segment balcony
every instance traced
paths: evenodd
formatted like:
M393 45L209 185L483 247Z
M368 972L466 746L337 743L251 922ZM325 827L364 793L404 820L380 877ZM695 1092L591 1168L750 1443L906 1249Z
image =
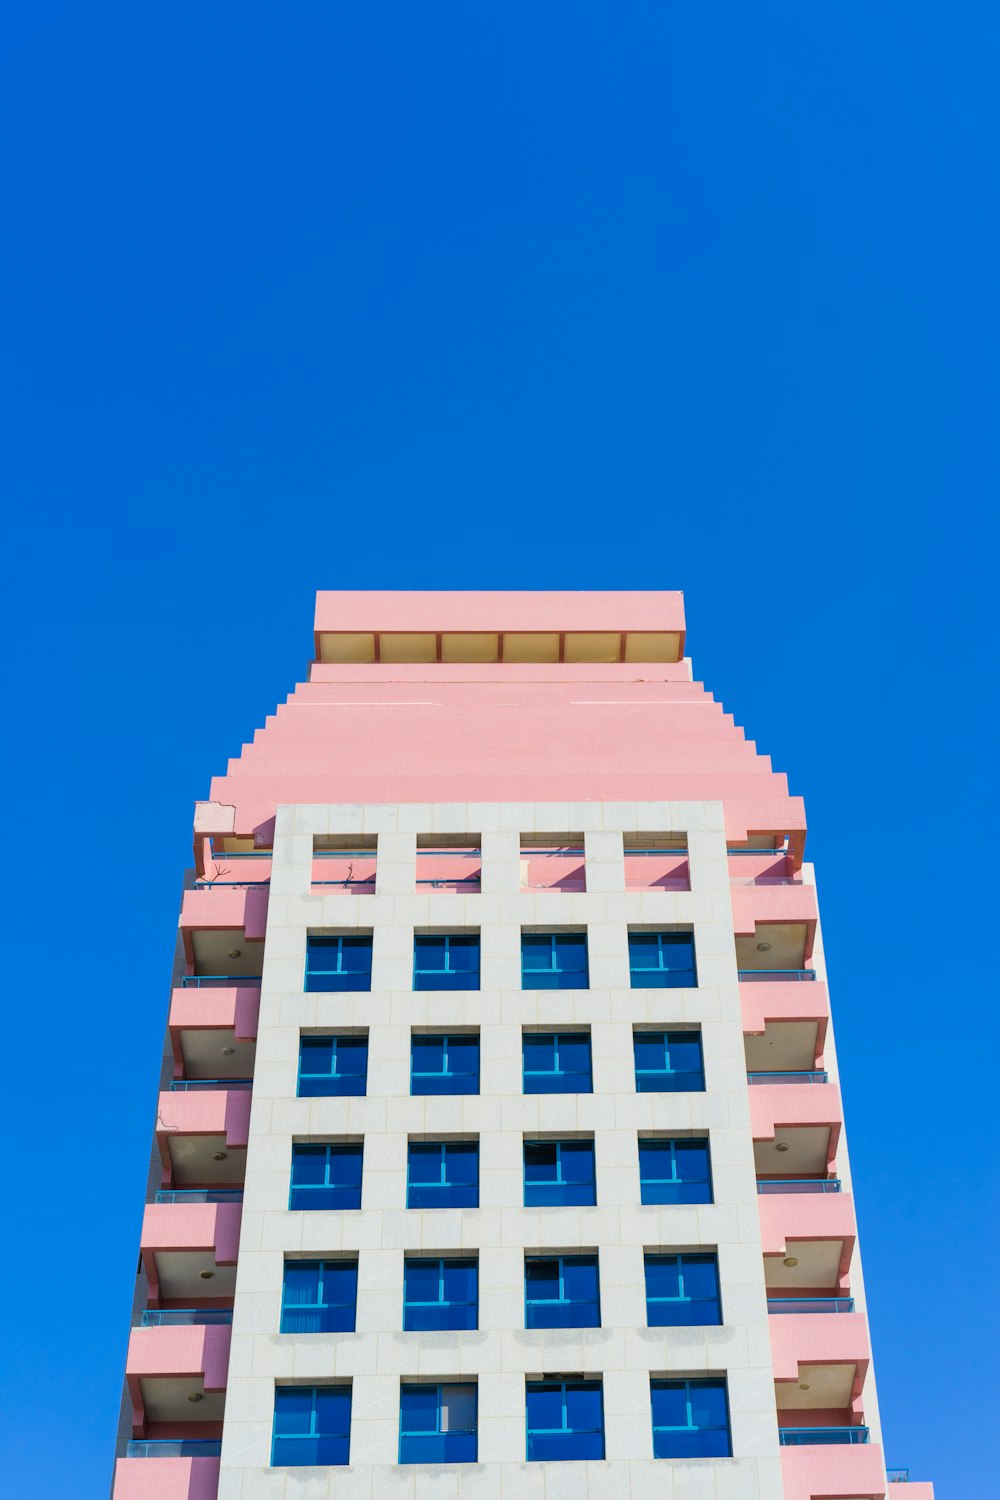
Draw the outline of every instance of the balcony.
M223 1186L243 1182L251 1099L250 1092L221 1087L203 1092L162 1092L159 1096L156 1133L168 1186Z
M829 1017L829 1007L826 984L815 980L809 983L775 981L768 975L747 978L745 972L741 977L740 993L747 1067L749 1071L813 1069L822 1057Z
M690 889L690 873L686 839L680 836L673 838L624 834L625 890L658 890L685 891Z
M753 1086L772 1084L785 1084L796 1085L820 1083L829 1083L828 1074L822 1070L772 1070L760 1072L748 1072L747 1077L748 1085Z
M260 958L266 926L269 886L231 885L217 888L211 883L184 892L179 924L188 963L197 973L260 973ZM234 959L230 951L234 949L239 950Z
M148 1423L191 1424L222 1422L224 1411L231 1331L227 1326L197 1325L193 1326L134 1328L130 1336L126 1364L126 1381L132 1402L134 1437L143 1438Z
M130 1443L125 1457L117 1461L112 1500L216 1500L219 1478L221 1440L168 1440Z
M796 884L762 886L757 884L732 886L731 893L738 969L745 971L799 969L808 967L814 944L818 913L815 886Z
M868 1444L870 1435L868 1427L863 1425L846 1425L839 1425L779 1427L779 1442L780 1446L799 1447L832 1446L859 1446Z
M809 968L790 967L780 968L765 968L738 967L738 978L741 983L765 983L769 984L806 981L811 982L816 981L816 970ZM738 965L740 960L738 955Z
M150 1302L196 1300L210 1295L214 1299L230 1299L234 1296L237 1257L242 1216L242 1202L229 1200L238 1196L230 1190L165 1190L157 1195L157 1202L146 1206L141 1233L140 1252L147 1276Z
M311 875L311 889L324 894L364 895L375 894L377 873L377 851L375 838L356 838L349 847L337 840L317 836L314 841L314 848Z
M887 1493L891 1500L934 1500L934 1488L930 1482L911 1481L909 1469L887 1469L889 1485ZM905 1483L906 1489L901 1489Z
M853 1411L859 1401L870 1361L870 1348L864 1316L855 1312L819 1313L807 1317L778 1313L769 1317L776 1400L779 1412L804 1411Z
M139 1326L143 1328L167 1327L214 1326L232 1326L232 1308L213 1307L211 1308L189 1308L147 1309L142 1312Z
M766 1184L767 1192L758 1198L765 1269L765 1280L769 1297L821 1292L828 1289L836 1295L845 1289L856 1236L856 1227L852 1196L838 1191L802 1192L803 1183L776 1181ZM830 1181L810 1183L810 1187L829 1189Z
M767 1302L768 1314L788 1315L841 1314L855 1312L854 1297L790 1297L774 1298L768 1297Z
M882 1500L886 1493L881 1449L869 1442L868 1427L854 1425L835 1427L791 1427L779 1429L784 1500L813 1500L816 1496L828 1500L854 1500L860 1496Z
M838 1087L828 1082L815 1082L803 1087L801 1083L774 1082L752 1087L749 1092L751 1123L758 1178L779 1174L795 1178L832 1174L842 1120L842 1109Z
M188 985L173 989L168 1024L176 1069L188 1079L253 1077L260 996L259 978L254 986L237 980L216 986ZM186 976L195 980L206 976Z
M479 847L446 847L442 845L425 845L418 840L416 860L416 891L421 894L439 892L458 894L478 894L481 889L482 857Z
M797 869L789 848L785 845L780 848L731 848L727 850L730 882L733 887L759 886L764 887L787 886L803 886L801 870Z
M581 836L569 836L562 841L555 839L545 844L522 839L520 854L520 887L522 891L539 892L547 891L580 892L586 890L584 844Z

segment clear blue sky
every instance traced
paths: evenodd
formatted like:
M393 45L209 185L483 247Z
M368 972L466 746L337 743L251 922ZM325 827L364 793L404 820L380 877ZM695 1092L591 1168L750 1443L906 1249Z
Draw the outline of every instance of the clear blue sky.
M180 876L189 854L192 803L306 668L315 587L670 587L686 591L694 668L806 798L822 893L889 1461L937 1479L939 1500L995 1494L994 1355L983 1328L995 1304L981 1150L996 1134L991 1122L995 882L987 884L989 689L984 633L996 610L986 533L997 509L998 185L995 6L922 0L387 3L72 5L33 0L9 13L0 63L4 293L2 382L9 730L4 1132L8 1160L3 1404L15 1427L1 1454L8 1491L41 1500L104 1494L110 1471Z

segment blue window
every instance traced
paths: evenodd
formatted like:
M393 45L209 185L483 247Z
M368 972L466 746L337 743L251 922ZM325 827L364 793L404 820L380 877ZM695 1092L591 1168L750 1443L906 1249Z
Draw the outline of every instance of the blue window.
M368 1040L366 1036L348 1035L330 1035L326 1036L303 1036L300 1040L298 1091L299 1097L340 1096L364 1096L366 1089L368 1054Z
M293 1143L289 1208L308 1210L334 1209L339 1210L361 1208L363 1145L359 1143L342 1145Z
M477 1462L477 1388L474 1383L422 1384L401 1385L399 1462L431 1464Z
M525 1263L525 1325L527 1329L600 1327L600 1313L598 1258L592 1254L563 1256L527 1257Z
M286 1260L284 1271L280 1332L285 1333L352 1332L355 1328L358 1265L357 1260Z
M425 1035L414 1033L411 1039L411 1095L474 1095L479 1093L480 1053L479 1036L470 1034Z
M674 1255L646 1255L645 1260L647 1322L649 1327L716 1325L722 1323L717 1258L714 1254L685 1253Z
M414 990L478 990L480 986L480 942L479 933L454 935L418 934L414 940Z
M708 1143L707 1139L689 1139L639 1138L639 1152L642 1205L671 1205L708 1203L713 1202Z
M478 1261L474 1258L407 1257L404 1262L404 1294L403 1331L472 1331L478 1328Z
M565 1206L589 1206L596 1204L595 1158L593 1140L524 1142L524 1207Z
M681 932L630 932L628 937L631 984L633 988L663 988L694 987L697 982L696 978L693 934Z
M592 1093L591 1039L589 1032L538 1033L525 1031L523 1035L522 1047L523 1059L523 1090L525 1094L546 1093Z
M726 1383L719 1379L669 1380L652 1379L651 1387L654 1458L730 1457L731 1449Z
M272 1466L324 1466L348 1464L351 1414L351 1387L347 1385L305 1386L279 1386L275 1390Z
M407 1208L454 1208L477 1207L479 1195L478 1174L478 1141L436 1142L410 1141L408 1157Z
M350 936L308 936L305 988L307 992L367 992L371 990L372 935Z
M602 1381L581 1380L546 1380L526 1383L527 1433L526 1455L529 1461L604 1459L604 1446Z
M636 1092L675 1092L704 1091L705 1087L701 1035L699 1031L636 1031L633 1036L634 1046Z
M586 934L578 932L548 933L523 932L522 937L522 988L527 989L586 989L589 983Z

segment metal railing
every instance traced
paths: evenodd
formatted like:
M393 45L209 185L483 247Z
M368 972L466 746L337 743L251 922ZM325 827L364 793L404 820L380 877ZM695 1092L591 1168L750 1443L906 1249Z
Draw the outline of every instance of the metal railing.
M215 879L196 879L194 883L194 889L203 890L217 887L250 889L268 886L270 882L269 877L261 880L230 881Z
M737 877L731 877L730 884L736 886L790 886L803 887L805 883L801 877L760 875L752 877L741 876Z
M835 1193L841 1192L841 1179L783 1179L757 1180L757 1195L786 1194Z
M753 1085L773 1083L780 1084L798 1084L825 1083L829 1082L827 1072L823 1070L776 1070L748 1072L747 1077L748 1084Z
M208 1325L231 1325L233 1313L231 1308L213 1308L211 1309L146 1309L141 1314L140 1327L145 1328Z
M831 1426L827 1427L801 1427L779 1428L779 1443L784 1446L858 1444L867 1444L869 1440L869 1428L865 1426Z
M852 1313L856 1309L853 1297L830 1296L832 1297L784 1297L767 1299L767 1309L769 1313L788 1314Z
M127 1444L125 1458L219 1457L221 1451L221 1439L188 1439L130 1440Z
M904 1483L909 1482L909 1469L887 1469L887 1480L891 1483Z
M222 1091L248 1091L252 1089L253 1079L226 1078L228 1079L172 1080L169 1085L169 1092Z
M727 856L755 856L778 857L787 856L790 851L787 842L779 847L735 847L727 846Z
M816 980L816 971L812 969L753 969L751 970L738 970L738 978L740 982L767 982L812 981Z
M244 1194L242 1189L225 1189L203 1188L201 1189L161 1189L156 1191L154 1201L158 1204L242 1203Z
M262 975L182 975L181 980L181 988L220 988L259 987L262 982Z

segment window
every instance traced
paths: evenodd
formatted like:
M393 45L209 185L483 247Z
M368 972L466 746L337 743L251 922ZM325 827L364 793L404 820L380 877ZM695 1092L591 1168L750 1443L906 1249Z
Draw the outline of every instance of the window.
M662 988L695 987L696 981L693 933L688 932L630 932L628 937L631 984L633 988Z
M480 942L479 933L458 935L416 934L414 941L414 973L413 986L415 990L478 990L480 986Z
M636 1031L633 1036L636 1088L638 1092L674 1092L705 1091L701 1035L699 1031Z
M478 1328L478 1264L476 1258L407 1257L404 1262L404 1294L403 1331L472 1331Z
M478 1141L435 1142L411 1141L409 1145L407 1195L407 1208L461 1208L478 1206Z
M293 1210L356 1209L361 1207L361 1192L363 1147L361 1143L339 1145L293 1143L289 1208Z
M600 1327L600 1312L598 1259L596 1255L527 1257L525 1263L525 1326L529 1329Z
M411 1039L411 1095L474 1095L479 1093L480 1049L479 1035L475 1034L426 1035L414 1033Z
M711 1203L712 1195L708 1141L704 1139L689 1139L639 1138L641 1201L643 1205L671 1205Z
M272 1466L323 1466L348 1464L351 1411L351 1387L347 1385L303 1386L279 1386L275 1388Z
M595 1160L593 1140L524 1142L524 1207L563 1206L588 1206L596 1204Z
M280 1331L284 1333L353 1332L355 1327L358 1265L357 1260L285 1260Z
M327 1036L304 1036L300 1038L298 1097L335 1096L364 1096L366 1089L368 1050L368 1037L354 1035L331 1035Z
M522 1044L523 1062L523 1090L525 1094L546 1093L592 1093L591 1041L589 1032L540 1033L524 1031Z
M522 987L526 989L579 989L589 987L586 934L580 932L546 933L523 932L522 937Z
M717 1325L722 1323L717 1258L715 1254L682 1253L678 1254L650 1254L645 1257L647 1324L651 1327Z
M324 937L310 935L307 939L307 951L305 988L307 992L367 992L371 990L372 935Z
M449 1384L420 1384L401 1385L399 1463L444 1463L477 1462L477 1386L473 1383Z
M651 1396L654 1458L722 1457L731 1455L731 1450L726 1385L723 1379L664 1380L652 1379Z
M537 1461L603 1459L604 1447L602 1384L600 1380L561 1380L528 1381L526 1386L527 1432L527 1460Z

